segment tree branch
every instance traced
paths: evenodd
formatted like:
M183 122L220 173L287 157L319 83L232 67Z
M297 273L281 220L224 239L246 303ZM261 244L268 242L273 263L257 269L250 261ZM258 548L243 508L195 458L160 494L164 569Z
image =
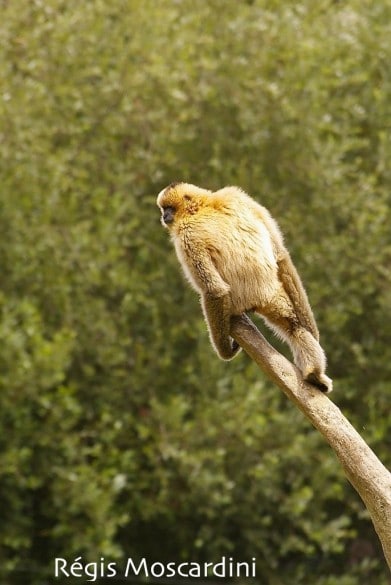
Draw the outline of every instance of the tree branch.
M347 477L362 499L371 516L375 528L381 542L386 559L391 570L391 475L367 444L341 412L339 408L324 394L304 381L299 370L267 342L253 323L245 314L239 317L233 317L231 323L231 335L257 364L283 391L296 405L325 438L336 454L344 470Z

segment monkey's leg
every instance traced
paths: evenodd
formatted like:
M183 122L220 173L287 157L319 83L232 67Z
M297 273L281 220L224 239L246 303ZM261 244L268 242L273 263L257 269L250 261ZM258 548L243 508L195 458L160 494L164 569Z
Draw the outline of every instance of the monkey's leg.
M201 298L202 307L207 324L211 341L214 348L221 359L226 360L230 360L240 351L240 347L235 340L230 337L231 302L229 294L220 297L216 297L209 294L204 294Z
M262 315L278 336L288 343L292 351L295 363L302 373L304 379L311 384L316 386L323 392L331 392L332 388L332 380L325 374L326 364L326 357L319 343L311 333L299 323L292 306L288 298L283 296L278 298L278 303L276 300L267 307L258 312Z
M301 326L293 330L290 340L290 344L294 355L294 360L296 364L302 372L305 380L311 384L317 386L323 392L331 392L332 388L332 381L325 375L326 363L326 357L319 343L312 335L312 334Z

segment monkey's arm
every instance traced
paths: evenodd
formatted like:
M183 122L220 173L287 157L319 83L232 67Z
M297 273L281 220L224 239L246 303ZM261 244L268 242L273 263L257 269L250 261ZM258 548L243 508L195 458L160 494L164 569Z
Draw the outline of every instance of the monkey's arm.
M230 291L230 287L223 279L217 269L212 259L210 251L206 248L200 246L199 242L196 243L189 241L188 248L185 248L185 258L182 264L188 273L192 282L195 287L201 294L205 293L215 298L219 298L228 295Z
M230 288L220 275L208 250L203 250L198 247L193 246L191 255L189 255L190 265L192 275L201 293L201 302L210 337L211 342L220 358L224 360L229 360L233 358L240 349L239 345L230 337L230 322L232 311L232 306L230 294Z
M201 301L204 314L208 327L211 342L221 359L226 360L230 360L240 351L240 347L235 340L232 339L229 334L230 330L231 310L231 301L228 294L218 298L207 293L202 295Z

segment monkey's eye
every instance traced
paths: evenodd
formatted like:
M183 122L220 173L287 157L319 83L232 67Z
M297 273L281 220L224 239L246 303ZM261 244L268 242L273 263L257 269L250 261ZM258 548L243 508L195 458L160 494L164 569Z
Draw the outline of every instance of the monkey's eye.
M174 220L175 212L175 208L171 206L167 206L162 208L162 217L165 224L167 225L173 222Z

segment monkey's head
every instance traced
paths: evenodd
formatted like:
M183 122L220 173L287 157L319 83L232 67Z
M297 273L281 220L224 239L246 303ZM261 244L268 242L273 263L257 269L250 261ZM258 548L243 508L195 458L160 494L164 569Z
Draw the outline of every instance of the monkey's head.
M161 211L161 222L164 227L171 229L179 224L180 220L185 220L198 212L200 208L205 206L208 198L212 192L187 183L172 183L160 192L157 198L157 204Z

